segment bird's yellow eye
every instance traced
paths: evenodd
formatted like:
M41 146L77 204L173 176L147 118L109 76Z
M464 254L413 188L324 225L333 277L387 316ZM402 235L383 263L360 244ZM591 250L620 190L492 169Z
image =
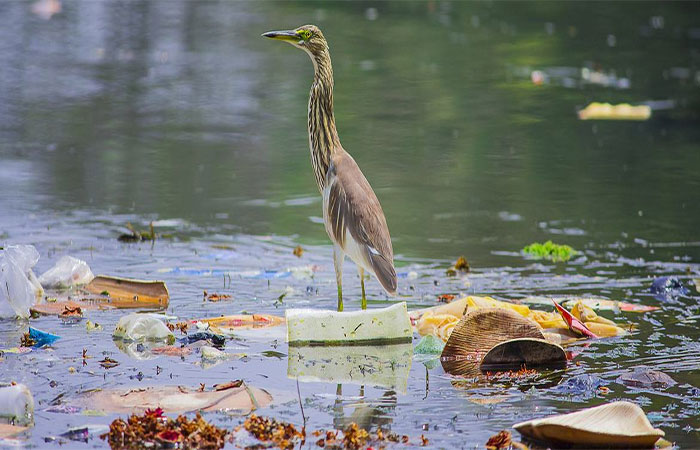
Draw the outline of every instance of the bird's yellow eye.
M312 35L311 31L307 30L301 30L299 33L299 34L304 40L308 40L311 36Z

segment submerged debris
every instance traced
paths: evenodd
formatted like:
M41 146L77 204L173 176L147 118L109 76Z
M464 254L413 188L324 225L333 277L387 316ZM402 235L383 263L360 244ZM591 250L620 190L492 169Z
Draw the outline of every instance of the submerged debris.
M109 432L99 436L103 440L107 440L112 449L137 449L157 445L161 447L165 447L170 444L176 444L185 449L219 449L224 447L227 441L232 442L229 431L206 422L199 412L193 420L181 415L175 420L165 417L162 409L158 408L154 410L146 410L142 416L132 415L125 421L120 418L116 419L111 423Z
M119 242L130 243L144 241L155 241L157 236L154 230L153 222L150 222L150 231L137 231L130 222L124 226L131 232L122 234L118 237Z
M618 380L627 386L638 387L666 388L666 387L675 385L676 381L668 375L659 371L646 368L639 368L630 373L626 373L621 375Z
M546 259L555 262L562 262L567 261L574 255L578 254L578 252L568 245L563 245L555 244L550 240L549 240L542 244L536 242L526 246L522 250L524 253L537 259Z
M687 295L689 291L679 279L672 276L666 277L659 277L653 280L650 290L657 298L661 299L674 298Z

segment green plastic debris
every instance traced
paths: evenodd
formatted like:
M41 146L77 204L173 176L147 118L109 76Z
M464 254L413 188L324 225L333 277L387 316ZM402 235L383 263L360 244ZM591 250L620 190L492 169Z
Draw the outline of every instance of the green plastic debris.
M533 243L523 248L522 251L526 254L539 259L547 259L555 262L562 261L566 261L578 253L578 252L568 245L563 245L555 244L550 240L542 244L540 243Z
M445 344L441 339L436 337L432 335L425 335L420 341L414 350L414 354L441 354Z

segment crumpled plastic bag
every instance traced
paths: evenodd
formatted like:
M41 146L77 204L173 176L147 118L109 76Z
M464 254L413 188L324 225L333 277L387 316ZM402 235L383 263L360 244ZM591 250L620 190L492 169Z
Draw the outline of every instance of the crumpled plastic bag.
M55 288L62 289L69 288L76 285L88 284L94 277L93 273L86 262L70 256L62 256L53 267L42 274L39 278L41 285L47 288Z
M29 308L42 296L44 291L31 270L39 259L39 254L33 245L18 245L16 246L9 246L0 252L0 317L7 318L13 317L28 318L30 314Z
M137 313L134 313L121 317L114 332L113 336L122 340L139 342L146 341L157 341L164 340L171 344L175 341L174 335L160 318L161 317L151 314Z
M25 425L33 422L34 406L34 401L31 392L27 386L22 384L16 384L14 385L7 385L0 387L0 417L7 419L18 425Z

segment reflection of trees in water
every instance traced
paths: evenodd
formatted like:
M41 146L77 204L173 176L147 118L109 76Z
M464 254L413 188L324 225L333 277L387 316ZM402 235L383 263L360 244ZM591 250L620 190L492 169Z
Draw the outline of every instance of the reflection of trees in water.
M18 124L0 135L0 141L22 141L41 151L41 178L54 186L51 190L77 203L115 204L121 207L136 204L137 210L170 209L173 214L200 214L201 197L222 193L229 196L268 179L260 171L231 174L239 165L266 159L265 151L255 139L257 100L256 58L232 32L212 33L213 29L258 35L245 24L245 4L231 5L197 2L81 2L64 5L63 13L46 22L31 17L21 2L4 3L8 18L21 18L1 35L24 36L24 40L10 40L13 46L0 50L0 59L13 76L2 85L9 94L1 112L7 124ZM232 179L240 183L237 190L230 189ZM49 156L42 153L47 147L53 150Z

